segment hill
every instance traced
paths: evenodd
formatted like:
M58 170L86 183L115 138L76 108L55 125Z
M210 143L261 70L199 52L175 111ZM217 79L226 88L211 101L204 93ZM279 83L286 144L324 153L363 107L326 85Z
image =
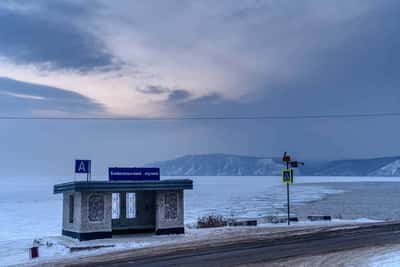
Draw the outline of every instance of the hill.
M283 164L280 158L268 157L257 157L233 155L221 154L205 154L203 155L188 155L171 160L155 162L147 165L160 167L162 175L169 176L269 176L280 175L283 167ZM316 176L400 176L400 157L384 157L382 158L341 160L329 161L308 161L305 166L298 169L297 173L301 175Z

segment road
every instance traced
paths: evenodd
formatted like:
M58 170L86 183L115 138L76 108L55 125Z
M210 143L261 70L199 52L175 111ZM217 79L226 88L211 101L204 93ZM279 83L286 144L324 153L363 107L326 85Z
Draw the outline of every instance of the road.
M316 230L294 231L285 235L250 237L248 239L220 241L207 244L187 246L176 246L171 248L159 250L156 248L138 253L134 251L116 252L107 255L91 257L78 262L64 264L64 266L133 266L137 267L174 266L232 266L271 262L284 259L316 255L354 249L400 243L400 222L390 222L348 227L327 227Z

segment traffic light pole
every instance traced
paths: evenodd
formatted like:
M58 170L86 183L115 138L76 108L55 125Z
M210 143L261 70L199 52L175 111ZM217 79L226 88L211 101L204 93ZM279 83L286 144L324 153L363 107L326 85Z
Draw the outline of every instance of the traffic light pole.
M286 183L287 193L287 222L289 226L290 224L290 191L289 184L293 182L293 178L294 174L293 169L289 169L289 167L293 168L297 168L300 165L304 165L304 162L294 161L292 161L290 155L286 152L285 151L283 156L282 161L286 162L286 170L283 171L282 178L283 182Z
M289 226L290 224L290 199L289 192L290 194L289 187L289 183L286 183L287 187L287 221ZM286 162L287 166L287 169L289 169L289 162Z

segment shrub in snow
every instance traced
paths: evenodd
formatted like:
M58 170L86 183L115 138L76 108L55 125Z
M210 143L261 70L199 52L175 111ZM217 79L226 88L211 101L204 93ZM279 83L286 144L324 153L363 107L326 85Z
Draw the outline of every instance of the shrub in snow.
M227 221L223 216L217 215L207 215L209 216L205 216L198 218L197 225L198 228L221 227L223 227L227 225Z

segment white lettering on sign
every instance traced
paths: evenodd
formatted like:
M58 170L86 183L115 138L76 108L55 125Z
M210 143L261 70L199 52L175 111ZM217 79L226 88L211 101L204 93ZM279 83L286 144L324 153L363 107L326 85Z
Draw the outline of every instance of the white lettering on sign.
M118 175L122 176L129 175L136 176L140 176L141 174L141 172L119 172L111 171L111 175L113 175L118 176Z
M110 174L113 175L117 176L121 175L126 176L124 175L139 176L143 174L140 172L119 172L111 171ZM158 175L160 174L157 172L144 172L143 175L147 176L151 176Z
M145 172L144 175L147 176L156 176L160 174L157 172Z
M82 160L79 165L78 172L82 172L80 171L85 172L86 172L85 165L85 164Z

